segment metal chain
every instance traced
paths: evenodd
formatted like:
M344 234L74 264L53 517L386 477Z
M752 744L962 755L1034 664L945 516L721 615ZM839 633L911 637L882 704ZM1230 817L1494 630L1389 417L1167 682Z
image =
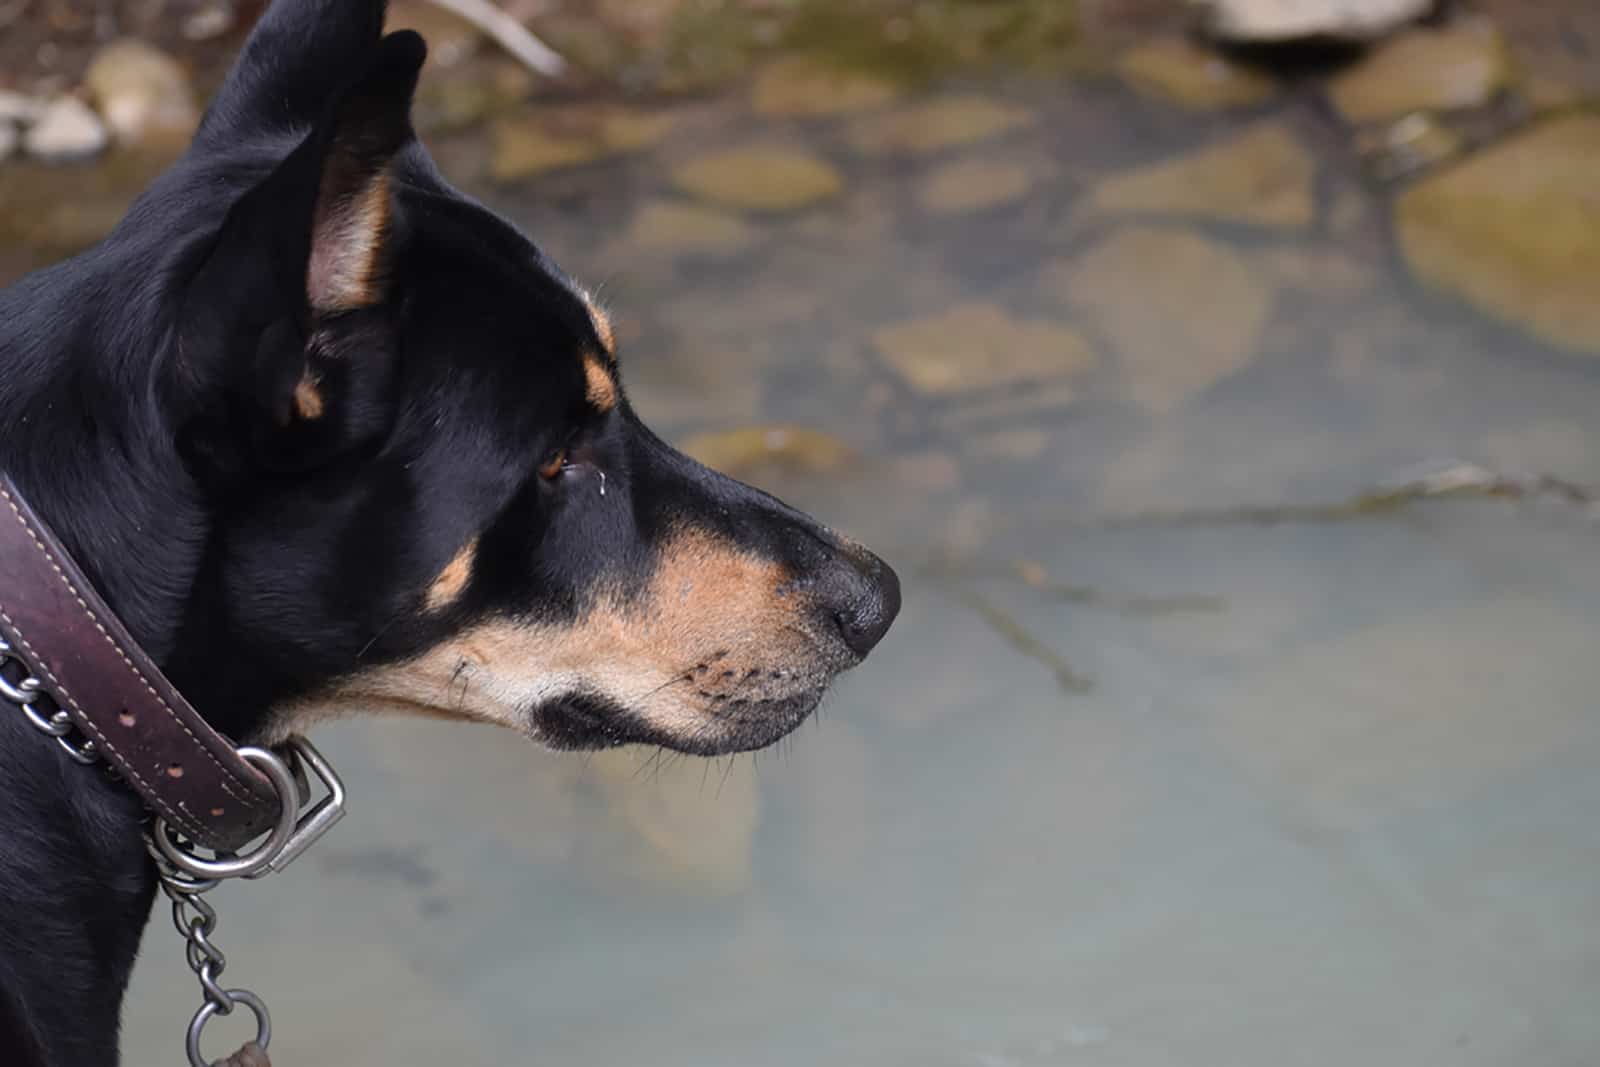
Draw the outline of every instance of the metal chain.
M185 941L185 958L202 987L203 1003L192 1018L186 1034L186 1049L191 1067L212 1067L200 1052L200 1037L212 1016L229 1014L241 1003L253 1013L258 1028L254 1044L264 1053L271 1037L270 1015L262 998L246 988L224 989L218 981L226 966L226 956L210 941L217 924L217 912L202 895L220 884L221 879L204 879L189 875L172 863L156 846L153 837L146 835L146 846L155 863L160 887L171 902L173 923ZM49 694L10 643L0 636L0 698L22 711L30 725L43 735L54 740L69 757L84 766L102 762L93 742L83 738L67 711L58 709L47 715L34 705ZM7 668L24 673L22 678L14 683L6 673ZM108 763L106 770L115 773Z
M170 902L173 925L185 940L185 960L200 982L204 1002L192 1019L186 1035L186 1050L192 1067L208 1067L200 1049L200 1039L206 1024L214 1015L228 1015L242 1002L255 1016L257 1035L254 1042L263 1052L268 1048L271 1035L270 1014L262 998L247 989L222 987L218 980L227 966L226 955L210 940L217 927L217 912L202 895L220 885L221 879L201 879L181 871L162 854L152 837L146 836L146 847L156 865L160 888Z
M33 706L46 695L41 682L29 672L18 682L14 683L4 674L4 668L15 662L25 673L28 667L17 655L9 642L0 637L0 696L21 710L34 728L57 743L67 755L80 764L93 765L100 759L93 742L83 739L67 711L58 709L47 717Z

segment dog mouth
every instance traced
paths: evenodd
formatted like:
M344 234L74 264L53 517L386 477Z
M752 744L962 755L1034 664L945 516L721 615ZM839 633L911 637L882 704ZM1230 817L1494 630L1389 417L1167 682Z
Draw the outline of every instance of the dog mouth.
M660 747L690 755L717 756L765 748L788 734L806 720L820 703L826 689L825 685L780 697L731 700L706 708L660 718L628 708L607 698L579 694L542 702L527 711L528 732L545 746L561 750L595 750L634 744Z

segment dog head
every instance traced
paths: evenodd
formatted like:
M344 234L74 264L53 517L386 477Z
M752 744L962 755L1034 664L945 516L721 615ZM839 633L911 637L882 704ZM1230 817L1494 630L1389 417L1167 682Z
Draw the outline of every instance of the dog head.
M100 254L139 264L127 303L156 309L116 330L157 339L148 411L181 466L181 484L166 491L183 502L185 563L162 565L183 593L164 659L174 682L234 736L272 739L317 718L376 709L458 717L510 726L558 748L644 742L704 755L762 747L801 723L839 672L859 662L886 632L899 607L898 579L880 559L776 499L697 464L653 435L631 410L606 315L519 231L443 181L414 135L408 115L425 45L409 31L382 36L383 4L374 0L278 0L260 22L182 162L141 200ZM128 568L90 552L115 592Z

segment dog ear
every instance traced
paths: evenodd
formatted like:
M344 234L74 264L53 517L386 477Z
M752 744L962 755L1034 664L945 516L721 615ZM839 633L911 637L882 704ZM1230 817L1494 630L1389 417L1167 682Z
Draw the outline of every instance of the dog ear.
M409 111L426 50L420 36L406 30L384 37L364 74L336 97L324 117L268 176L234 203L185 300L184 370L198 393L220 380L235 409L204 436L218 439L206 452L227 453L222 437L236 438L243 414L258 459L265 448L275 466L308 464L338 448L371 436L378 424L393 347L385 305L401 227L392 186L395 158L414 138Z
M224 144L267 131L289 129L315 122L352 72L366 68L382 35L386 6L385 0L273 0L253 29L233 67L204 115L196 139L203 145Z
M313 314L321 316L373 306L384 298L386 268L394 226L390 168L396 155L412 140L411 104L426 51L422 38L409 30L384 38L371 73L348 92L320 137L307 142L320 149L305 275L306 298Z

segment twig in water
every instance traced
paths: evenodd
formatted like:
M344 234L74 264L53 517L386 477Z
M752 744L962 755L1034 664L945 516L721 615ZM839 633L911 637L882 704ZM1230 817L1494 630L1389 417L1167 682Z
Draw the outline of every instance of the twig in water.
M1040 641L1021 624L975 590L960 584L953 583L948 586L950 593L976 613L1004 640L1020 654L1042 664L1051 671L1060 687L1070 693L1083 693L1092 689L1092 681L1076 673L1060 654Z

